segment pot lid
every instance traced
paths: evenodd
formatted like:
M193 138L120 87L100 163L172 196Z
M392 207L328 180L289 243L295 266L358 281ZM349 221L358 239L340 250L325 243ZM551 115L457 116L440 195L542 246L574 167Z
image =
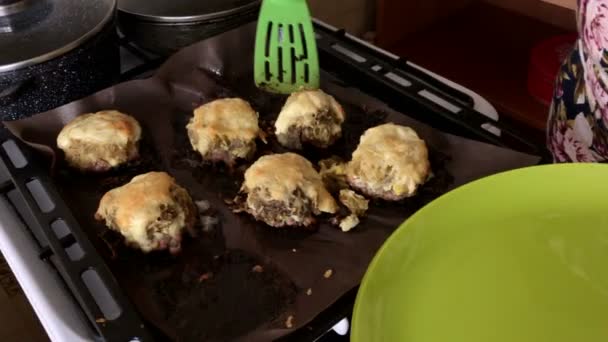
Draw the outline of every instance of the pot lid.
M140 20L164 23L177 23L198 22L222 17L236 13L259 5L260 0L118 0L118 10L123 13L130 15Z
M116 0L14 0L0 0L0 72L10 71L47 61L63 54L77 47L100 31L108 21L112 19L116 6Z

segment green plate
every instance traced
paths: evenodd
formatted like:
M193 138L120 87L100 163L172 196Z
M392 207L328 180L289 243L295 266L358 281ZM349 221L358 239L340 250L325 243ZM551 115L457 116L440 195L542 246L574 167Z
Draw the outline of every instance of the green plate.
M365 276L357 298L353 321L352 342L392 341L419 342L608 342L608 165L570 164L527 168L497 175L474 182L445 195L416 213L391 236L373 260Z

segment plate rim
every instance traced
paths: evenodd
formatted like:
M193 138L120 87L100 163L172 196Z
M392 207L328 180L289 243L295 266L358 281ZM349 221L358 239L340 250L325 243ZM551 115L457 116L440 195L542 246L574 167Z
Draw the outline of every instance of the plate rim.
M545 170L568 170L563 172L573 172L578 169L604 169L608 172L608 164L592 163L566 163L562 164L556 164L538 165L520 168L501 172L484 177L465 184L450 191L430 202L404 221L385 241L374 256L367 269L363 277L356 296L351 325L351 342L356 342L363 341L360 336L361 334L358 322L361 318L361 314L362 298L368 290L369 279L372 277L373 269L377 268L390 246L402 235L407 233L411 226L415 224L427 211L432 210L444 202L473 188L482 186L486 183L495 182L497 179L515 177L519 174L535 172L548 172Z

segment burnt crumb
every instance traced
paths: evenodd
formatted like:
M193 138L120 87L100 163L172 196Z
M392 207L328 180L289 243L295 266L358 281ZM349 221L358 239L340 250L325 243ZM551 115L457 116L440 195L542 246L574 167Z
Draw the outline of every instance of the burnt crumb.
M285 326L286 328L291 329L293 328L294 324L294 317L295 316L291 315L286 319Z
M199 283L206 281L212 278L213 277L213 273L212 272L208 272L203 274L198 278Z

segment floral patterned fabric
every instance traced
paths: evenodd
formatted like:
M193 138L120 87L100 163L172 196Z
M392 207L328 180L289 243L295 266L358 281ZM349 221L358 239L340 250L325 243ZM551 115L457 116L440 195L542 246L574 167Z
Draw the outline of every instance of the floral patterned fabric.
M553 156L555 162L608 162L608 0L579 0L577 21L580 36L572 52L559 71L548 123L548 146Z

